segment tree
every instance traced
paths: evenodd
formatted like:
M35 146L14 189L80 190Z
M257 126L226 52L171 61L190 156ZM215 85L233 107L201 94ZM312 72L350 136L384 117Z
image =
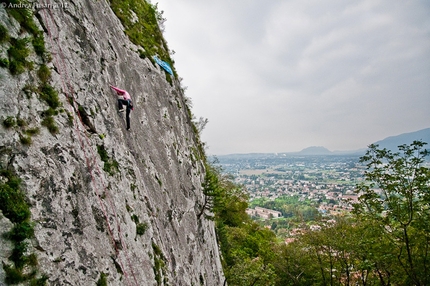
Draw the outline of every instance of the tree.
M391 275L391 280L394 284L411 285L430 285L430 259L429 255L430 235L430 169L423 164L430 152L423 147L427 144L421 141L415 141L411 144L399 146L399 152L394 153L386 149L378 149L378 145L370 145L368 150L361 160L366 163L365 182L357 186L356 191L359 195L359 203L355 205L354 213L360 218L371 222L379 229L379 233L384 235L388 240L386 252L380 255L396 258L398 267L394 266L386 270ZM374 236L376 243L381 237Z

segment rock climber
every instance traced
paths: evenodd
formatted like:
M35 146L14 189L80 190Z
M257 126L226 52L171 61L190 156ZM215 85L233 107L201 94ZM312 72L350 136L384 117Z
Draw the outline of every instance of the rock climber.
M110 85L111 88L117 93L118 97L118 104L119 112L123 112L124 110L124 105L126 105L126 118L127 130L130 130L130 111L133 110L133 106L130 94L125 90L120 89L114 86Z

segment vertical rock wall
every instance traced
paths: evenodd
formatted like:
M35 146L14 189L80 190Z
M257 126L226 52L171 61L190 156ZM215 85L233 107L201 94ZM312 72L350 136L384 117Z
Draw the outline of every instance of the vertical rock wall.
M30 206L36 232L28 250L37 254L40 272L48 275L48 285L96 285L103 272L109 285L222 285L223 277L213 223L197 216L204 198L201 187L204 176L204 167L200 158L198 145L184 97L178 81L174 80L172 85L167 82L163 71L148 60L139 57L138 48L129 41L119 20L114 14L105 0L76 0L67 2L67 7L39 8L35 20L44 34L47 49L53 57L48 66L53 74L50 83L58 91L61 104L58 114L53 117L60 131L53 135L41 124L48 105L27 86L39 84L35 69L14 76L5 68L0 68L0 120L10 117L25 119L26 127L0 127L0 167L12 170L22 179L22 187ZM112 84L127 90L132 96L135 108L131 113L131 131L125 131L125 113L118 113L116 99L108 84ZM0 7L0 21L13 37L22 37L18 23ZM8 241L0 240L0 259L7 264L12 247ZM32 144L22 144L23 128L40 128L40 133L31 137ZM12 225L0 212L0 233L6 233ZM86 117L87 125L82 123L76 111L78 104ZM31 58L37 67L41 60L32 52ZM4 283L5 271L0 268L0 284ZM8 44L3 44L1 54L5 54Z

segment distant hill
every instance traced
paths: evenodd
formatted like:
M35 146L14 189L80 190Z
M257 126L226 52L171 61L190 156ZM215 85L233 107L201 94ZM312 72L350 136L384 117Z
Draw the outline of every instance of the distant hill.
M322 146L311 146L300 151L295 154L306 155L331 155L334 153Z
M378 144L380 149L381 148L386 148L392 151L398 151L398 146L405 144L410 144L414 141L417 140L421 140L427 143L426 148L430 148L430 128L426 128L418 131L408 133L404 133L396 136L391 136L379 141L378 141L373 144Z
M304 149L298 152L270 153L251 153L245 154L241 153L216 156L216 157L221 158L239 159L254 158L271 158L279 156L311 156L315 155L324 156L334 155L341 156L345 155L352 156L363 156L367 150L367 146L364 148L356 150L342 151L331 151L326 148L322 146L312 146ZM406 133L394 136L391 136L372 144L378 144L380 149L386 148L394 152L398 152L398 146L405 144L410 144L416 140L421 140L427 143L426 148L430 150L430 128L426 128L418 131Z

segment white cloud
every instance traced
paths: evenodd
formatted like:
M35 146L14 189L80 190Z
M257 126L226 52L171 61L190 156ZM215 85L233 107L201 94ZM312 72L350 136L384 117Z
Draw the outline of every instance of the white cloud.
M176 69L188 88L187 94L194 102L193 113L209 118L209 123L203 133L203 139L210 145L209 153L214 154L241 152L278 152L299 150L310 145L322 145L330 149L348 149L361 148L384 137L429 127L430 82L430 6L424 1L417 0L393 2L386 0L347 1L343 0L317 1L246 0L226 1L160 0L159 7L166 12L166 37L170 48L175 50Z

